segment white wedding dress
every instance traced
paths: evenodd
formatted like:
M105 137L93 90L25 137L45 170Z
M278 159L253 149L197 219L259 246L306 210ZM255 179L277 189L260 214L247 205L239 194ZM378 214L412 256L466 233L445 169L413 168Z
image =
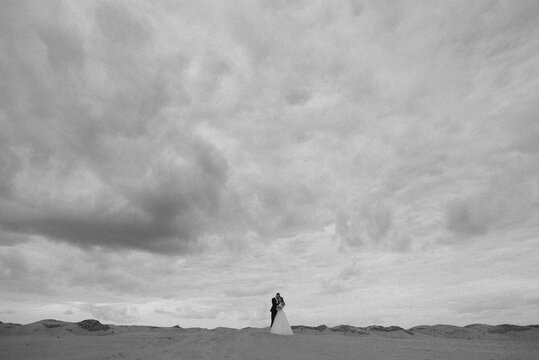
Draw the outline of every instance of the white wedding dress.
M289 324L283 309L279 309L277 313L274 320L273 324L270 330L271 335L272 334L281 335L293 335L293 332Z

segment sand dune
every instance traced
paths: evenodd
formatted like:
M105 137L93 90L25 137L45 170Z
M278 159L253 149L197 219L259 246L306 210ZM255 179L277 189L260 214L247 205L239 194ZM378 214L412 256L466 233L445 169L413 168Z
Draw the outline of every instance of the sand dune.
M198 328L104 325L94 319L73 323L49 319L26 325L0 323L0 359L147 359L347 359L539 359L539 326L491 325L475 324L462 327L447 325L421 326L405 329L396 326L388 327L379 326L357 327L349 325L330 327L323 325L315 327L305 326L293 326L295 336L287 337L268 334L268 328L252 328L238 329L224 328L210 329Z

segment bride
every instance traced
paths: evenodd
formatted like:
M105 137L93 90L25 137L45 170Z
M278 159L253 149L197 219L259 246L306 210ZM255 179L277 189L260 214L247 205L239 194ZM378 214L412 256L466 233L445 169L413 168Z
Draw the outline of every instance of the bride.
M276 298L277 302L277 313L274 320L270 330L270 334L285 335L294 335L286 317L284 310L285 303L282 297L281 298L279 294Z

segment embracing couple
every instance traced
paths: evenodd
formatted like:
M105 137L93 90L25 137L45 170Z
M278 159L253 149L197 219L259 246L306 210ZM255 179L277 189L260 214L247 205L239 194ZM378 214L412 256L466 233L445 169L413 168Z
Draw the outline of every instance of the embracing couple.
M283 299L278 292L274 298L272 298L271 317L271 326L270 333L280 335L293 335L292 329L289 324L283 309L285 305L284 299Z

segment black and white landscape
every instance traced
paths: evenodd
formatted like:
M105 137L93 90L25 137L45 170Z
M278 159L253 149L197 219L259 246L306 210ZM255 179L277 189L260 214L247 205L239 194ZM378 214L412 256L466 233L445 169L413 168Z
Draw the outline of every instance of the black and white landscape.
M193 328L265 329L270 323L270 299L279 291L286 300L286 314L297 335L319 338L344 323L365 330L369 325L402 327L404 338L430 340L437 329L417 330L418 325L452 324L460 333L489 334L485 341L505 336L466 325L475 324L526 326L539 323L539 7L536 1L172 1L50 1L0 0L0 321L30 325L52 318L74 325L87 318L106 324ZM355 338L390 340L379 335ZM321 332L312 329L322 324L329 328Z

